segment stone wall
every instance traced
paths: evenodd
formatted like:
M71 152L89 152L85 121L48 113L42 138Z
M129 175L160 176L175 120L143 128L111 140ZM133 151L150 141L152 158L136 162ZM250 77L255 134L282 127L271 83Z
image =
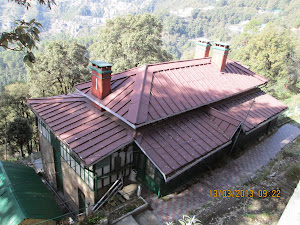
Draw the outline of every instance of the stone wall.
M54 162L55 162L53 151L53 148L47 139L40 133L39 134L40 146L42 158L43 165L43 169L45 173L47 179L52 186L57 189L56 176L55 166Z
M66 202L68 202L68 205L72 207L74 211L79 209L78 189L80 189L83 193L85 195L85 199L86 203L88 202L92 205L96 204L95 203L95 193L81 178L67 163L64 159L61 159L62 163L61 163L63 174L63 179L64 197Z

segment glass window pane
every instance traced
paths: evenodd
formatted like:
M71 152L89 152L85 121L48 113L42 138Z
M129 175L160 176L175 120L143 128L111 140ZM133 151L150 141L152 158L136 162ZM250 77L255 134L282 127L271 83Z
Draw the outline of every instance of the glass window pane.
M149 176L153 179L154 179L155 169L154 165L153 165L149 159L147 159L147 168L146 169L148 177Z
M76 172L79 176L80 174L80 164L76 162Z

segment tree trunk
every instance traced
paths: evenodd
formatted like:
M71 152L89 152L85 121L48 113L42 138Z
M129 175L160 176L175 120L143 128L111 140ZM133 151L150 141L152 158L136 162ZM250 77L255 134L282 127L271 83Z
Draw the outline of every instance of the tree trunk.
M32 151L30 147L30 141L28 141L27 144L27 149L29 156L32 152Z
M24 159L25 156L23 150L23 144L20 145L21 153L21 155Z

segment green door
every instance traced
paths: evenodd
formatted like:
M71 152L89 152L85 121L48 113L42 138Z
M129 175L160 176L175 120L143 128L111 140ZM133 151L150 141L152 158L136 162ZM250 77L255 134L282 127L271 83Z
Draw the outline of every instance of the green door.
M159 195L160 195L160 189L161 179L162 179L159 172L151 162L143 153L139 152L136 156L137 158L136 162L137 162L136 168L138 172L138 179L144 183L150 191Z
M61 164L61 158L60 145L60 141L53 135L51 135L51 140L53 148L54 153L55 169L56 173L56 177L57 187L58 191L62 191L63 193L63 180Z

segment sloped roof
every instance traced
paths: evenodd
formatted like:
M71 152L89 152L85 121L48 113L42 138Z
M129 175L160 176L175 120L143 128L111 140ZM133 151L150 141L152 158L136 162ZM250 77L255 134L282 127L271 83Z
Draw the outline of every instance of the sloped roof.
M51 219L62 215L63 214L51 194L41 181L39 177L35 172L33 168L14 163L4 162L0 162L0 178L1 176L0 185L0 224L15 225L19 224L22 221L27 218L36 219Z
M273 97L267 94L259 89L254 89L242 95L225 100L221 102L213 107L217 109L234 117L239 120L243 122L242 126L246 132L258 126L265 121L274 116L280 113L288 107Z
M43 120L56 136L69 146L76 155L88 165L109 154L116 149L133 141L133 131L128 128L125 124L120 124L113 116L101 111L93 106L88 99L78 93L47 98L35 99L29 99L28 103L32 110Z
M162 172L167 177L175 173L175 171L179 170L200 158L206 155L213 150L227 143L229 144L233 135L239 126L240 121L215 109L209 108L202 108L194 111L188 112L173 119L168 120L143 129L137 133L136 141L143 151Z
M266 79L254 73L237 63L227 59L226 72L220 72L216 66L211 63L211 58L203 58L191 60L170 62L144 66L113 75L111 84L112 88L112 93L102 100L100 100L93 96L91 92L91 82L82 83L76 86L77 90L115 115L133 127L144 125L153 122L205 105L233 96L266 83Z
M111 83L112 93L101 101L91 94L91 82L86 82L76 86L78 93L41 99L32 99L27 101L32 109L62 141L70 147L73 153L79 157L88 166L93 164L115 151L131 142L135 141L149 158L160 170L167 180L177 175L179 170L184 170L202 158L210 154L219 148L230 143L233 136L240 123L244 121L253 99L256 98L248 117L243 126L244 130L248 131L284 110L286 106L274 98L260 91L257 87L268 81L235 62L227 60L225 72L220 72L211 62L211 58L162 63L153 65L148 65L113 75ZM100 106L107 111L102 112L92 104Z

